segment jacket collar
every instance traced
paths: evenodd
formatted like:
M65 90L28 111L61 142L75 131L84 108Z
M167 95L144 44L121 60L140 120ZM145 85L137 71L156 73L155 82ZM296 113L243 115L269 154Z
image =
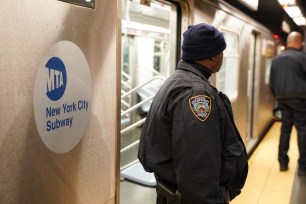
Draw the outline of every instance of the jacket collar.
M188 70L188 71L192 72L197 75L201 77L202 79L207 80L208 80L211 74L211 71L207 68L203 66L191 63L184 61L179 61L177 68L178 69ZM207 72L210 72L210 74L206 75L199 70L202 69L207 69Z
M291 50L300 51L304 51L302 49L298 49L290 47L289 47L285 49L286 51Z

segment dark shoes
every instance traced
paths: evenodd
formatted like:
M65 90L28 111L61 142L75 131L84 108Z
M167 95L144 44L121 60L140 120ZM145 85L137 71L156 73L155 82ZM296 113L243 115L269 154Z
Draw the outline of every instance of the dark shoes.
M288 165L284 165L280 164L280 171L287 171L288 169Z
M304 169L298 168L298 173L297 171L298 176L306 176L306 169ZM281 164L280 165L280 171L283 172L287 171L288 169L288 163L287 165Z
M298 176L306 176L306 170L302 169L298 169Z

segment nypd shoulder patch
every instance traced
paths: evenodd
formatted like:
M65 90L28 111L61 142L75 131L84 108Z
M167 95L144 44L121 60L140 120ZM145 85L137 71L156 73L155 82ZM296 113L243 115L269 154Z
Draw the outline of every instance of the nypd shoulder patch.
M189 99L189 104L193 114L197 117L196 118L203 122L209 117L211 110L211 99L209 96L203 95L196 95L198 96L194 96L190 98Z

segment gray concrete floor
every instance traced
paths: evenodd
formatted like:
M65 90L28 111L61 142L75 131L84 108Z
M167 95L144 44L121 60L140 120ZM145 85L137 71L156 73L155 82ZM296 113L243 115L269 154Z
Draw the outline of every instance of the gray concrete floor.
M125 180L126 181L121 181L120 192L120 204L155 204L156 202L156 193L155 188L151 187L144 186L139 184L136 184L132 182Z

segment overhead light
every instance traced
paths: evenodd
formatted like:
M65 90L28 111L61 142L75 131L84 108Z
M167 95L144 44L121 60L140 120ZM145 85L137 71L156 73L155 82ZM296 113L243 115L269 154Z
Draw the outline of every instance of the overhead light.
M295 0L278 0L278 1L282 6L287 5L295 5L296 4Z
M259 0L237 0L239 1L243 4L249 8L254 11L257 11L258 9Z
M294 22L299 26L306 25L306 21L305 17L296 17L298 18L293 18Z
M290 30L290 26L286 21L282 21L282 30L287 33L290 33L291 29Z
M293 20L298 26L305 25L306 25L306 21L305 18L302 13L300 8L297 5L295 0L278 0L279 3L285 11ZM283 26L284 28L284 25Z
M288 6L290 7L286 7L284 8L288 15L292 18L299 17L303 16L301 11L299 7L297 6Z

